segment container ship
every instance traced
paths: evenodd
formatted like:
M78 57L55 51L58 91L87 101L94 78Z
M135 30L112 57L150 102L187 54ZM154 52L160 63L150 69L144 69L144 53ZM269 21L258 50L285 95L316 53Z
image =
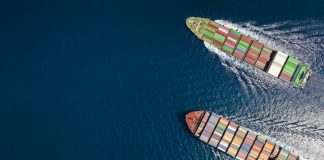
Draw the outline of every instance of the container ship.
M290 56L283 52L274 50L260 42L257 41L248 36L241 33L234 29L230 29L218 23L207 18L190 17L186 19L186 24L189 29L201 40L214 46L228 54L237 58L251 65L260 70L268 73L271 75L281 79L285 81L290 82L297 88L303 88L308 80L312 72L309 65L291 56Z
M221 116L211 112L205 111L195 111L187 113L185 119L188 126L191 132L202 141L219 150L228 154L236 159L243 160L303 160L301 157L285 148L272 142L267 138L235 123Z

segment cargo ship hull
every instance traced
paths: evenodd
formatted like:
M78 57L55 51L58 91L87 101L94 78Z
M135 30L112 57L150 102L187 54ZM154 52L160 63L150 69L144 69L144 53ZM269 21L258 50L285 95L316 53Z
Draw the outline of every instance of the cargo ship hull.
M189 112L186 116L186 122L191 132L198 138L202 141L219 150L235 158L235 159L244 160L300 160L303 159L296 154L290 151L283 147L272 142L268 139L261 135L256 133L229 120L221 116L211 112L205 111L195 111Z
M202 40L207 43L218 48L228 54L235 57L248 64L253 66L258 69L269 74L285 81L290 82L297 88L303 88L308 80L312 72L308 64L304 63L299 60L280 51L276 51L260 42L246 35L242 34L236 30L227 28L224 26L207 18L191 17L186 20L186 24L189 29L196 35L198 39Z

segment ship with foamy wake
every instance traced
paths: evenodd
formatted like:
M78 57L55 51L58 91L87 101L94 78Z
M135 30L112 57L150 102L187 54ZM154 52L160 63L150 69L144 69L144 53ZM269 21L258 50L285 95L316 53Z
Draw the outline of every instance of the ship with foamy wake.
M191 132L202 141L219 150L228 154L236 159L241 160L304 160L300 156L285 147L278 144L274 143L272 139L264 136L244 127L221 116L214 113L207 111L201 110L197 111L189 112L186 116L185 120Z
M187 26L198 38L211 45L214 46L228 54L253 66L259 70L265 72L282 80L292 83L295 87L299 88L303 88L307 82L312 73L309 65L283 52L273 49L254 39L249 36L245 35L234 29L228 28L218 23L207 18L189 17L186 21Z

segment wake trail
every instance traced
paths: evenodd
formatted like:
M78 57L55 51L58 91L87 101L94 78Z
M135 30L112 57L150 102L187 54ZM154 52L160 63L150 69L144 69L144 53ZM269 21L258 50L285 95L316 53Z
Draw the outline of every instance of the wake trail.
M304 87L306 93L313 96L313 97L317 99L324 104L324 76L315 72L310 78L307 85L306 84L305 89Z
M296 151L304 158L309 159L319 159L324 156L322 149L324 146L324 139L322 138L324 134L324 124L322 123L324 110L324 51L324 24L316 20L296 21L288 21L280 22L258 26L253 22L245 22L233 23L229 21L221 20L215 20L226 27L236 29L243 34L247 35L273 49L282 51L300 60L309 64L314 71L313 74L303 89L294 88L292 84L281 80L257 69L209 44L205 42L205 46L209 51L218 55L223 66L234 74L241 86L246 97L246 105L240 109L240 113L231 116L238 121L244 124L260 131L264 130L266 134L273 135L272 137L284 142L288 145L296 147Z

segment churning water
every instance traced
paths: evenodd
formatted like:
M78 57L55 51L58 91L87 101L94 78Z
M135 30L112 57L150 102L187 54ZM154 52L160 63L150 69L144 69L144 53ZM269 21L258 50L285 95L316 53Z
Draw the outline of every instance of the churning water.
M310 65L314 72L304 89L296 89L290 84L265 73L259 71L253 67L232 57L205 42L205 46L212 52L217 54L225 68L233 72L244 89L247 98L244 100L246 105L240 109L238 113L229 117L253 129L264 133L289 146L305 158L312 159L319 159L324 156L323 150L324 146L324 110L324 78L323 74L324 60L324 37L324 24L320 23L315 20L310 21L296 22L287 21L269 25L257 26L253 25L253 22L245 22L234 24L228 21L216 21L228 27L237 29L242 33L249 35L254 38L273 48L284 52L294 56Z

